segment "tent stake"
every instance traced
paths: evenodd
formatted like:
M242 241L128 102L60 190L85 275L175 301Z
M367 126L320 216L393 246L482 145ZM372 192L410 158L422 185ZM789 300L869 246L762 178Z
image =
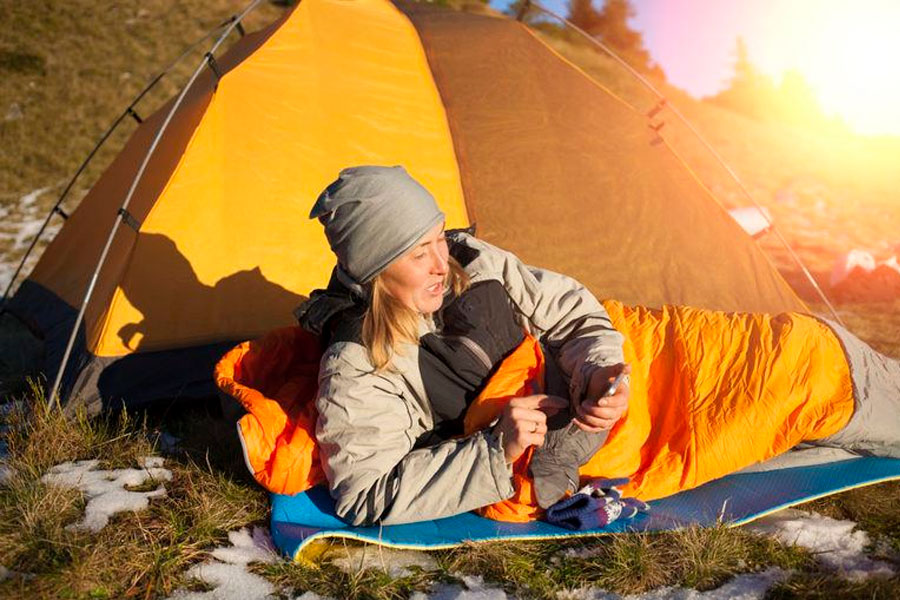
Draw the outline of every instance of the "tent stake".
M736 184L744 195L757 209L766 221L769 227L786 249L792 258L829 310L836 321L843 326L845 325L834 307L811 273L775 225L764 212L763 208L750 193L742 181L714 148L655 86L607 46L567 19L547 8L536 0L525 0L526 4L531 4L548 15L552 16L602 50L627 70L653 94L657 97L659 104L650 111L653 115L657 114L664 106L668 106L673 113L688 129L694 136L710 153Z

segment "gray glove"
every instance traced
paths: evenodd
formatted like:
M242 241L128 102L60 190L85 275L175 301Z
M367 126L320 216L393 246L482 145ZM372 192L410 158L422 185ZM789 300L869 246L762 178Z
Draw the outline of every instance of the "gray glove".
M530 470L536 499L540 507L546 509L554 504L568 492L575 492L579 487L578 468L586 463L604 444L608 436L608 431L593 433L584 431L571 422L571 418L564 410L555 417L566 417L548 420L548 432L545 437L544 445L535 449L530 462ZM565 421L564 425L560 426L560 421Z

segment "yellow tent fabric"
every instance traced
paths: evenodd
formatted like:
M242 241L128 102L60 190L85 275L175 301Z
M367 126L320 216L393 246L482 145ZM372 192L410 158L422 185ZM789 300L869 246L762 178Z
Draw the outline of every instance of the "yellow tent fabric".
M414 29L400 13L381 0L305 2L253 52L223 76L216 89L207 77L207 94L191 100L179 113L202 105L202 113L175 165L165 163L172 170L158 196L150 200L139 233L125 233L131 244L118 251L128 257L115 271L108 267L86 318L87 350L98 357L124 356L128 353L202 344L228 338L249 338L291 321L291 309L310 291L325 284L333 264L320 224L307 218L313 200L342 167L353 164L402 164L434 194L453 228L468 224L445 112ZM103 180L84 206L123 196L121 185L113 191ZM32 278L56 290L58 269L48 270L49 263L37 269ZM134 137L125 154L138 154L147 144L155 121ZM256 292L226 293L236 277ZM47 254L65 255L63 234ZM105 179L127 180L120 168L109 171ZM81 289L60 291L74 304ZM93 265L87 259L80 266L88 271ZM164 174L156 171L147 177L162 178ZM102 237L96 230L82 233Z

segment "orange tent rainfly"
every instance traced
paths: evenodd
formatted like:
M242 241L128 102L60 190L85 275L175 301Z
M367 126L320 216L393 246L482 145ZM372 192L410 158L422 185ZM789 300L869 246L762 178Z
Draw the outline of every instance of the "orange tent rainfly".
M306 218L317 194L345 166L360 164L401 164L434 194L453 228L477 222L479 237L516 253L526 262L569 274L584 282L599 297L654 307L669 303L716 309L775 312L805 308L752 241L711 196L648 123L648 117L599 86L520 23L503 17L450 11L429 5L385 0L305 0L274 24L237 42L193 82L155 146L98 275L63 380L62 397L95 411L112 402L138 405L156 398L212 394L215 360L236 343L292 323L292 309L315 288L324 286L334 261L319 224ZM117 213L173 104L168 104L142 122L122 151L65 224L7 307L43 335L47 345L47 376L52 382L78 311Z

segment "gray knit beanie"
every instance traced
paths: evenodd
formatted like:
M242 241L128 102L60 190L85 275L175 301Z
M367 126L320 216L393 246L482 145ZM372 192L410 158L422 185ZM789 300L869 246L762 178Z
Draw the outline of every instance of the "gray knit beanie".
M310 218L318 218L324 226L327 239L341 266L357 283L365 284L408 250L430 229L445 219L431 194L408 174L403 167L359 166L343 169L338 178L321 193L310 213Z

